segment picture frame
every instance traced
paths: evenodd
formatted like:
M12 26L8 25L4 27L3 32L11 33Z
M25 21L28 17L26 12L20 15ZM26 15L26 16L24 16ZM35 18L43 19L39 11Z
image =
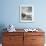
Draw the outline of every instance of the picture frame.
M33 22L34 20L34 9L33 5L20 5L20 22Z

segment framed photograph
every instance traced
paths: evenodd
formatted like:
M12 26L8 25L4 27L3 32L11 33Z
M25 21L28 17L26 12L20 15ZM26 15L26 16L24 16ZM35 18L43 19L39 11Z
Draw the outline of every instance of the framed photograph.
M20 8L20 22L33 22L34 20L34 7L31 5L21 5Z

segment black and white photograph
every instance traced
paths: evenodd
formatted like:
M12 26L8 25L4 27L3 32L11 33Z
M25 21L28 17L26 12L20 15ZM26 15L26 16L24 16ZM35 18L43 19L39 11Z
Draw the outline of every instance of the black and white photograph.
M33 21L34 13L33 9L34 11L33 7L28 5L28 7L26 4L25 6L21 6L20 9L20 21L23 22L32 22Z

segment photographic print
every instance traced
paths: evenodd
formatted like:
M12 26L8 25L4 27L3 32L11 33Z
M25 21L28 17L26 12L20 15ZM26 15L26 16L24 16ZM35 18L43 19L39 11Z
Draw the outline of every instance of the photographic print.
M23 6L20 6L20 21L23 22L32 22L33 20L34 14L34 10L33 6L29 5L31 6L27 5L29 6L25 5L21 5Z

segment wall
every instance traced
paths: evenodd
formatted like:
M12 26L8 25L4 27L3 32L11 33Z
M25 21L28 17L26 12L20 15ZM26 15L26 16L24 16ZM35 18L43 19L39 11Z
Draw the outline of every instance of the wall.
M17 28L25 28L34 27L38 27L39 25L43 27L46 27L46 7L45 3L46 5L46 0L1 0L1 9L0 22L0 26L2 24L6 26L10 24L12 24ZM20 14L18 13L20 12L19 9L20 5L23 5L21 4L26 5L33 5L34 7L34 11L35 21L31 23L21 23L19 19L20 15L19 17Z

